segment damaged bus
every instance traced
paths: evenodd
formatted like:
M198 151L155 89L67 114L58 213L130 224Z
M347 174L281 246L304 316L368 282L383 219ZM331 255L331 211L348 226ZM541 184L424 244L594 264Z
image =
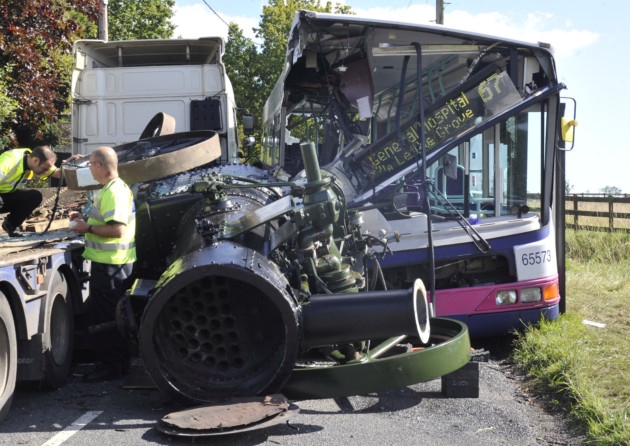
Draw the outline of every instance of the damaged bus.
M304 175L300 144L314 142L321 167L342 188L353 215L372 239L369 255L370 286L374 289L404 289L420 276L430 293L432 315L465 321L473 337L502 334L545 318L554 320L564 309L564 153L572 148L576 104L559 96L566 87L559 81L550 45L524 42L429 25L389 22L346 15L298 11L290 32L284 69L264 107L261 163L278 178L294 180Z

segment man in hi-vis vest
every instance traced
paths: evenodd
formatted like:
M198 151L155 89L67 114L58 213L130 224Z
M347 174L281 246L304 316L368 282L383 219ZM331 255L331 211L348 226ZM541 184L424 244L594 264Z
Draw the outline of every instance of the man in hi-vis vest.
M50 177L61 178L61 170L54 166L57 157L50 147L45 145L36 147L32 150L28 149L14 149L3 152L0 156L0 213L9 213L2 223L3 230L11 237L23 237L20 226L41 203L42 199L42 193L35 189L26 189L27 184L36 177L46 180ZM65 162L70 161L78 156L69 157Z
M135 238L135 207L133 194L128 186L118 175L118 161L116 152L111 147L100 147L89 155L89 167L94 178L102 187L96 196L88 216L73 211L70 216L72 231L85 235L85 249L82 257L91 261L88 308L90 325L95 326L116 320L116 307L119 300L131 285L133 266L136 259ZM93 346L100 362L95 369L83 376L85 382L97 382L118 379L128 372L129 364L129 355L127 343L115 327L109 330L92 333Z

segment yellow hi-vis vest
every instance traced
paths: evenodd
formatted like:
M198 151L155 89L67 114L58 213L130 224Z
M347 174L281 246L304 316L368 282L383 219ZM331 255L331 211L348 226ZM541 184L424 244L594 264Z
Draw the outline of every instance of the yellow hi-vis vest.
M125 224L127 228L123 237L117 238L102 237L92 233L85 233L85 249L82 257L92 261L105 264L126 264L135 262L136 258L135 239L135 205L132 192L125 182L117 177L106 183L98 193L94 201L87 223L94 226L105 225L109 220Z
M34 173L26 166L26 155L31 153L31 149L14 149L3 152L0 156L0 193L8 193L17 189L21 189L25 188L29 181L34 178ZM42 179L46 180L57 168L53 166L49 171L44 174L39 176Z

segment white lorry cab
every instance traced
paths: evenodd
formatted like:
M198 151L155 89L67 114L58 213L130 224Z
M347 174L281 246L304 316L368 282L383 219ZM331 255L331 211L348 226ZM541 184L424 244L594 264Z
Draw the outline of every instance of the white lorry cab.
M72 119L73 153L88 154L101 145L115 146L157 135L142 133L148 130L147 124L158 115L165 116L171 121L163 125L175 125L171 131L176 133L210 129L219 135L221 146L221 163L237 162L238 157L236 123L236 107L232 87L223 64L224 42L221 37L205 37L197 39L132 40L123 41L80 40L74 43L73 51L75 62L72 78ZM157 123L156 132L162 123Z

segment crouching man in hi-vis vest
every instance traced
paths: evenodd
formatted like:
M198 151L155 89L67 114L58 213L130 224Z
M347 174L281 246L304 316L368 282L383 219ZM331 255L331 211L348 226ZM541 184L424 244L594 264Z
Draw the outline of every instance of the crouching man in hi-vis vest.
M42 193L35 189L25 189L26 185L37 176L45 181L50 177L61 178L61 169L55 167L57 156L48 145L36 146L33 150L27 149L14 149L3 152L0 156L0 212L9 214L2 223L3 230L11 237L23 237L20 226L41 203L42 199ZM81 155L74 155L63 162L71 161Z
M91 274L88 306L90 325L94 326L115 321L117 303L131 285L133 266L136 259L135 238L135 208L133 195L129 187L118 175L118 161L116 152L111 147L100 147L89 155L89 167L94 178L102 187L95 198L89 216L73 211L69 219L74 222L70 229L77 233L85 234L85 249L82 257L91 261ZM94 333L92 337L93 346L100 362L95 369L84 376L85 382L94 382L118 379L128 372L129 364L129 355L127 343L117 329L113 329Z

